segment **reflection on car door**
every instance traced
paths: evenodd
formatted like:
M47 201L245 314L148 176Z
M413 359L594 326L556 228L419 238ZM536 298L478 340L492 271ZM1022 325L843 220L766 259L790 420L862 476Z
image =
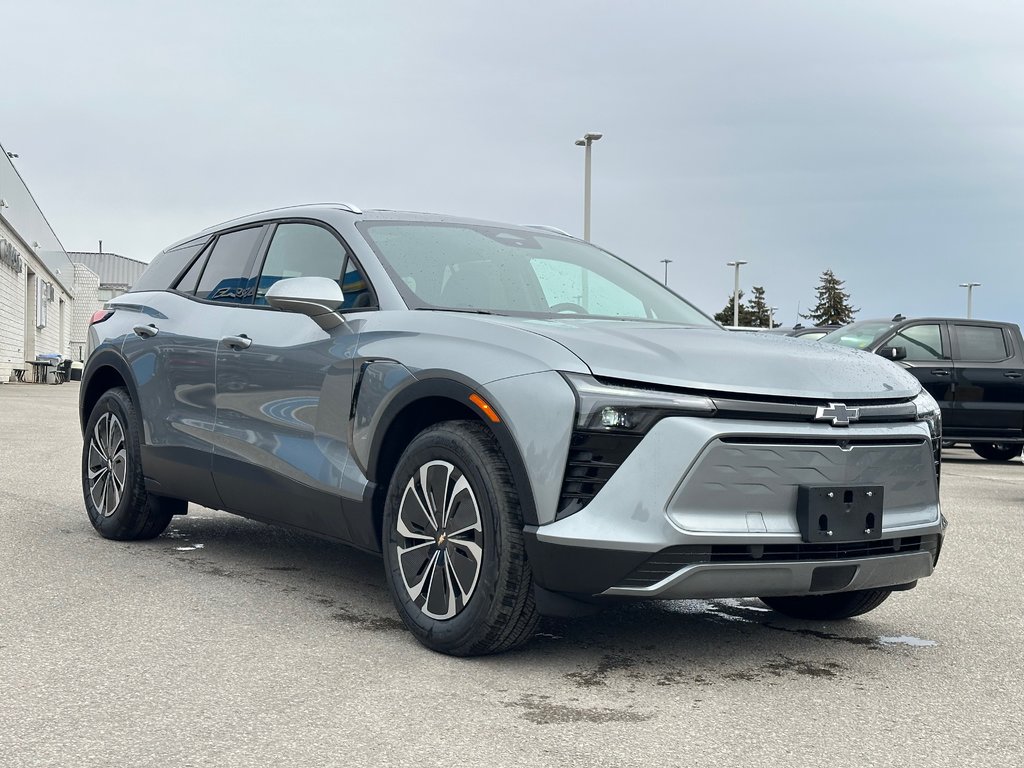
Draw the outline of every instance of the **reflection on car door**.
M354 375L353 351L358 336L348 322L326 332L313 319L301 314L278 311L266 306L264 296L271 284L286 277L317 275L341 281L347 254L342 244L329 232L315 224L279 223L272 235L258 279L253 306L231 307L217 353L217 406L214 475L226 508L249 516L295 526L352 541L344 511L345 479L349 456L347 430ZM351 494L361 499L361 486Z
M1002 326L966 321L951 323L951 334L956 359L954 375L956 385L955 422L970 426L973 435L997 438L1020 438L1024 432L1024 384L1014 357L1013 341L1009 333Z
M220 304L203 301L224 282L236 283L248 273L265 228L257 226L223 234L197 257L173 290L140 294L135 310L139 313L134 332L127 337L122 352L133 372L141 414L160 414L159 418L144 424L145 435L143 463L152 489L214 507L221 506L211 475L212 443L215 414L215 358L222 308ZM201 293L197 292L198 275L209 276Z

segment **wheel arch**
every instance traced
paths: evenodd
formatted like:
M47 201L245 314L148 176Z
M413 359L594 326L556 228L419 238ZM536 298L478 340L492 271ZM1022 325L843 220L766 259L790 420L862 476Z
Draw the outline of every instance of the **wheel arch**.
M83 434L90 414L103 393L118 386L126 387L134 403L138 404L138 394L128 366L120 356L112 350L104 350L91 356L87 362L83 373L79 401L80 424Z
M536 525L537 513L533 490L520 449L504 420L492 421L469 397L474 394L488 402L498 418L502 418L500 404L494 402L483 387L466 380L458 380L445 373L424 376L421 371L415 379L394 395L384 407L371 440L367 463L367 478L377 486L373 512L379 538L384 502L391 477L405 448L415 436L430 426L450 420L474 420L486 426L497 441L511 472L519 496L522 515L525 525Z

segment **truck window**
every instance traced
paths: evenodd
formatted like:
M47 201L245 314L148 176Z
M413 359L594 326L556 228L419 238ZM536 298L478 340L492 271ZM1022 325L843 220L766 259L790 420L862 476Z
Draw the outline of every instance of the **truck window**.
M1002 328L997 327L953 324L953 332L957 340L960 358L967 361L993 361L1006 359L1009 355Z
M943 347L940 326L936 324L924 324L907 327L899 331L885 346L901 346L906 348L907 355L906 360L911 361L919 361L940 360L946 358L946 351Z

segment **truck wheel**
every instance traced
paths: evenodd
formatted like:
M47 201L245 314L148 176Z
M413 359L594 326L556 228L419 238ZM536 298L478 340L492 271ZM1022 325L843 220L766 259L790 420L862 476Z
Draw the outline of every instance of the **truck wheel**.
M407 446L390 481L383 517L382 538L386 577L398 613L413 635L428 648L458 657L501 652L521 645L532 637L539 618L534 602L532 575L526 557L518 495L507 464L494 437L484 425L470 421L452 421L429 427Z
M82 478L85 506L93 527L105 538L119 540L142 540L155 538L165 530L173 515L186 512L186 502L155 496L146 492L141 464L138 419L134 405L126 389L118 387L109 390L102 395L90 414L86 427L82 458Z
M794 618L816 620L841 620L864 614L876 608L890 596L892 589L868 589L829 594L793 597L760 597L761 601L777 612Z
M1003 462L1011 460L1021 455L1024 446L1017 444L993 443L972 443L971 446L975 453L986 460Z

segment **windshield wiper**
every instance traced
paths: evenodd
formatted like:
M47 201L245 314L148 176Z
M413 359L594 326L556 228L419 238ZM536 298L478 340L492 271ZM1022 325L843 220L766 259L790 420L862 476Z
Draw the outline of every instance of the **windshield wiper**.
M422 311L440 311L466 313L488 315L502 316L502 313L489 310L473 308L434 307L427 307L416 307L415 310Z

